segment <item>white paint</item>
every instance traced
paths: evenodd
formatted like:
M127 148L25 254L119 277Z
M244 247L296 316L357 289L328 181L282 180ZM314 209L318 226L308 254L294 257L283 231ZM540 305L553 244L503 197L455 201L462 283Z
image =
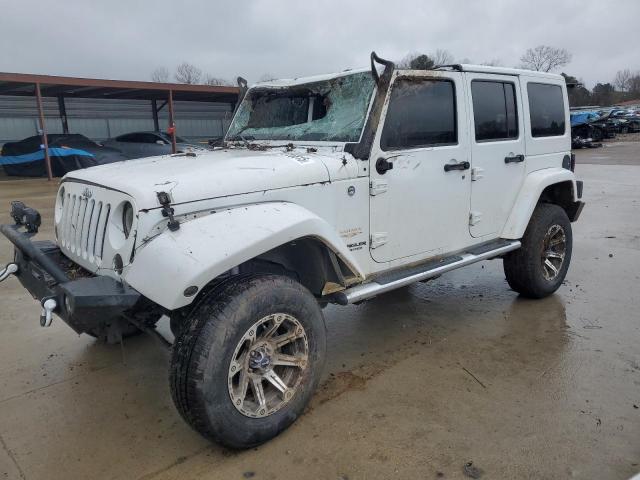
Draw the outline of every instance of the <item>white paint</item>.
M525 141L522 100L518 78L486 73L465 73L465 85L467 92L470 114L470 136L472 167L481 171L482 177L471 183L471 210L481 215L481 220L470 224L470 232L473 237L482 237L488 235L497 236L502 229L511 210L525 175L526 157L524 162L510 163L505 163L504 158L519 155L525 155ZM472 92L472 84L473 80L498 81L507 82L515 87L518 123L518 138L498 141L476 141L475 132Z
M63 180L62 187L78 196L88 187L93 201L112 204L113 212L107 225L103 257L97 258L80 246L60 240L64 254L90 271L120 278L151 300L171 310L188 304L193 299L182 296L185 288L195 285L201 288L217 276L254 257L297 238L312 236L323 242L346 262L364 284L380 273L423 261L433 256L462 251L471 246L500 237L519 240L543 189L550 184L571 180L575 196L575 175L561 166L562 158L569 150L569 135L547 139L531 139L524 82L531 80L560 84L559 76L504 69L468 67L469 72L441 71L400 71L393 75L447 78L455 83L457 101L458 145L383 152L379 142L384 120L383 113L369 161L357 160L344 151L344 144L333 142L296 142L292 148L283 147L283 142L264 142L269 148L265 151L232 148L190 156L162 156L74 171ZM469 81L479 77L500 79L518 84L519 138L513 141L475 144ZM170 233L156 196L161 190L169 193L181 229ZM137 213L131 236L125 240L122 229L121 205L129 200ZM444 172L444 164L469 160L475 170L473 183L471 170ZM375 162L380 156L391 157L395 168L380 176L375 170ZM70 216L60 204L56 204L56 227L63 230ZM111 269L114 255L121 254L125 265L121 277ZM522 164L504 164L504 156L523 153L528 157ZM306 79L271 83L279 88L304 83ZM336 75L313 78L316 82ZM372 236L376 241L375 249L371 249ZM128 262L135 247L133 263Z
M428 256L465 247L471 243L468 227L471 170L444 172L444 164L471 161L468 141L469 129L464 89L463 73L455 72L437 72L437 78L453 82L458 100L457 125L459 142L455 145L385 151L380 146L382 125L378 130L370 160L370 175L373 182L383 181L388 183L386 192L370 197L370 219L372 236L385 231L387 242L371 251L375 262L386 262L418 256ZM381 175L376 170L375 165L378 158L386 158L393 163L393 169ZM395 72L394 81L400 76L431 76L425 72ZM388 110L385 106L383 118Z

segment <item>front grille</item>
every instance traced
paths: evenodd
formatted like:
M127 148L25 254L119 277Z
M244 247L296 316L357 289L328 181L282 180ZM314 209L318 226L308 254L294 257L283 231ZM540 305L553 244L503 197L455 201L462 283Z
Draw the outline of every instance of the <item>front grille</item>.
M66 193L62 210L62 214L57 229L59 246L73 255L87 260L92 263L99 263L103 254L107 224L111 213L111 204L101 201L97 201L75 193Z

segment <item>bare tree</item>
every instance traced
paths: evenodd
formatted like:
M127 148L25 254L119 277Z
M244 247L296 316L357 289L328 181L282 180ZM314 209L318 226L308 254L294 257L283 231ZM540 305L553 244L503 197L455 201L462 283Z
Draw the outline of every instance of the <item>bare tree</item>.
M640 94L640 72L637 72L631 76L628 82L628 89L630 94L632 98L639 98Z
M449 65L454 63L454 58L452 54L448 50L442 49L437 49L434 53L429 56L433 61L435 65Z
M527 69L546 72L549 72L559 67L567 65L571 60L572 56L566 49L553 47L544 45L540 45L532 49L528 49L521 58L522 66Z
M629 69L625 69L617 72L613 82L614 86L621 92L625 92L629 90L629 84L631 79L633 75Z
M408 54L402 59L397 62L397 67L400 69L408 69L410 64L411 60L418 56L420 54L413 52L415 53L410 53Z
M157 68L151 73L151 80L154 82L161 83L165 83L168 81L169 77L169 72L167 68L162 66Z
M175 78L178 83L189 84L198 84L202 75L202 71L195 66L186 62L182 62L181 64L176 67Z
M226 86L231 85L231 83L225 79L213 76L214 75L207 74L205 77L204 83L205 85L216 86Z

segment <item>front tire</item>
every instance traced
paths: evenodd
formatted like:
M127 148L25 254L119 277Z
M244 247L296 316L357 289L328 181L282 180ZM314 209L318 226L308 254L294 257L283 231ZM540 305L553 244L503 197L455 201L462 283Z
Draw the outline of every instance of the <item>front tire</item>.
M512 289L526 297L533 298L543 298L553 293L560 287L567 273L572 253L572 235L571 224L565 211L559 205L541 203L536 207L521 241L521 248L505 255L503 262L506 279Z
M324 363L326 346L324 318L316 300L308 290L290 278L276 275L259 275L228 280L214 289L202 300L182 326L173 350L170 368L170 384L174 403L185 420L203 436L231 448L249 448L260 444L279 434L294 422L308 403L318 383Z

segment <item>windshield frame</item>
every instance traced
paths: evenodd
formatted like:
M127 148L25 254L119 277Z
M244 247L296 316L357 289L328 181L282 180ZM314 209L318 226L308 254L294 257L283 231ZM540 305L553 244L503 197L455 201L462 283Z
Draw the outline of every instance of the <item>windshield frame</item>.
M239 138L230 139L229 134L242 106L250 97L251 92L255 89L261 90L266 89L272 89L276 90L280 89L293 88L315 83L332 80L343 77L366 72L371 74L370 68L358 68L337 73L264 82L257 83L248 89L235 111L224 137L224 142L232 144L241 144L245 143L254 144L262 144L270 146L285 145L290 144L298 146L312 145L317 146L337 147L352 143L360 143L364 135L376 96L378 88L374 80L372 91L368 102L358 140L350 141L322 140L302 140L280 139L247 139L246 142Z

